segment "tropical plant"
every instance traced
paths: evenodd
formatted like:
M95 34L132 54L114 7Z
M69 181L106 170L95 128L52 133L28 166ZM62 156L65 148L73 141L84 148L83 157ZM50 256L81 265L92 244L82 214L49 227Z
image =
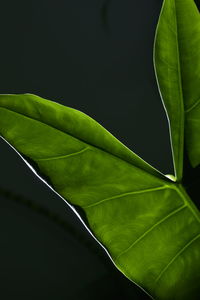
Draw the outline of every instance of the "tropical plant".
M0 135L17 152L32 171L71 207L91 234L102 246L120 271L155 299L198 299L200 292L200 214L187 192L188 179L184 171L188 163L195 170L192 180L196 180L197 169L200 162L200 59L200 14L193 0L164 0L156 31L154 47L154 66L160 94L168 117L174 166L174 174L164 175L135 154L93 119L82 112L30 94L16 95L0 95ZM189 163L184 158L188 155Z

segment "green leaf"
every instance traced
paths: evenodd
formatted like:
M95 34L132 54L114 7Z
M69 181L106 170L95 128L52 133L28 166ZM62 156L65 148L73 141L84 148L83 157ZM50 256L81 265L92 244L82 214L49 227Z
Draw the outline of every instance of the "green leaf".
M60 105L33 95L27 94L23 95L0 95L0 134L22 157L35 168L41 178L47 181L50 187L69 203L73 209L77 209L91 233L107 251L115 265L126 276L145 290L148 294L157 299L189 299L193 294L193 298L199 295L200 243L200 218L199 213L181 185L172 181L151 167L121 143L100 125L88 116L74 109Z
M189 158L193 167L197 166L200 162L200 71L200 14L195 4L194 0L164 0L157 28L154 46L154 64L157 75L157 79L163 101L166 108L169 119L175 169L175 174L178 181L182 178L184 139L184 131L186 136L185 140Z

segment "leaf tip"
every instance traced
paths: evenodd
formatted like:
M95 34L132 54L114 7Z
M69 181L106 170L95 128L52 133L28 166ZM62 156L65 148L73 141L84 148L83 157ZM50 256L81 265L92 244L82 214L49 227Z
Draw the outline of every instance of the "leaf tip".
M170 174L165 174L165 177L169 178L171 181L176 182L177 180L177 179L174 175Z

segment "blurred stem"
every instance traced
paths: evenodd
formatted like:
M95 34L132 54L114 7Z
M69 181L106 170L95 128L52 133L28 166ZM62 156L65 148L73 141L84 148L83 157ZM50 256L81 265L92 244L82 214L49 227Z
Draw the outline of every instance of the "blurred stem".
M63 229L74 238L88 249L93 254L97 256L106 267L110 269L108 262L105 256L102 252L100 248L99 250L93 243L88 240L78 231L69 223L65 220L64 220L57 214L51 211L47 208L36 203L32 200L28 199L25 197L21 195L16 194L7 189L0 187L0 195L8 199L25 206L38 214L42 215L50 220L59 226Z

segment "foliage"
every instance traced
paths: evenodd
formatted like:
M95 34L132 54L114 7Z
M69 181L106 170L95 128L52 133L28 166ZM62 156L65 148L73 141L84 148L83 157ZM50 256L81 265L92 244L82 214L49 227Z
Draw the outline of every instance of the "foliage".
M154 47L154 63L159 89L169 120L175 174L170 176L164 175L144 161L125 146L93 119L79 111L30 94L16 95L0 95L0 133L3 139L9 143L40 178L69 204L81 219L90 232L105 249L118 269L155 299L198 299L200 275L200 214L184 188L184 156L187 150L192 168L200 164L200 110L199 106L200 90L198 83L200 79L200 16L193 0L164 0L156 32ZM186 143L186 151L183 150Z

